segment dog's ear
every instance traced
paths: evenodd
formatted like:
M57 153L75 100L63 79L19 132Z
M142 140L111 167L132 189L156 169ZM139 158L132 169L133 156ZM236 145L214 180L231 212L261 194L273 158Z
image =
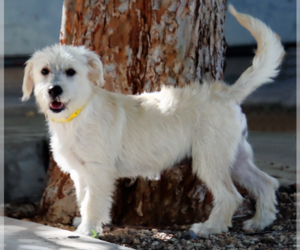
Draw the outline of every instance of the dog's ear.
M88 63L90 69L89 70L88 76L91 82L92 82L97 86L104 87L105 82L104 79L104 74L103 65L98 55L93 52L89 52L87 55Z
M31 94L33 90L34 85L32 72L33 68L33 64L32 60L28 60L26 63L25 72L23 80L23 84L22 89L23 94L22 101L25 101L29 99Z

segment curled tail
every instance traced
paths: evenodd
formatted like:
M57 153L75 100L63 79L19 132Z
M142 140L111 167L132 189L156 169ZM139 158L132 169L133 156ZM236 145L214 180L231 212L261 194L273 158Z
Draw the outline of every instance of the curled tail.
M237 19L240 24L250 31L250 32L257 41L257 50L252 64L239 78L229 89L229 95L240 104L244 99L256 89L262 85L267 83L272 82L272 78L276 77L279 71L278 68L281 62L285 52L280 40L280 37L276 34L267 26L263 22L248 15L239 13L230 4L229 10L233 16Z

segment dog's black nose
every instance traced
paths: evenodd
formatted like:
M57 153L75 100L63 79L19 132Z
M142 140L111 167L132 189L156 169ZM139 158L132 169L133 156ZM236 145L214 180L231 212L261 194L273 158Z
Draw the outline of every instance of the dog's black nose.
M63 90L62 89L59 85L54 85L56 86L51 86L50 85L49 90L48 92L50 96L54 99L58 96L62 94Z

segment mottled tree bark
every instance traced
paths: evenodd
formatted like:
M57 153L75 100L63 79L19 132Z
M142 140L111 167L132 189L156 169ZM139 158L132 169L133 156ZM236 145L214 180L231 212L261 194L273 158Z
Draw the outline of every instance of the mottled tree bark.
M226 48L226 43L224 37L224 29L226 5L226 0L195 0L187 1L171 0L155 1L145 0L133 1L125 0L121 1L113 0L108 1L100 0L65 0L60 41L61 44L83 45L95 51L100 55L105 67L106 77L106 89L127 94L133 94L157 90L163 84L183 86L193 81L201 80L206 74L208 78L219 80L223 78L224 57Z
M124 0L65 0L64 4L60 44L84 45L99 54L104 65L105 75L105 90L127 94L138 94L145 91L149 92L160 89L161 85L166 84L181 87L194 81L200 82L205 78L222 81L226 46L224 35L226 0L138 0L134 1ZM112 222L118 224L145 225L160 226L174 224L184 224L202 221L206 219L210 211L212 197L208 192L205 185L192 174L191 167L191 161L188 160L162 173L160 180L151 180L139 178L134 180L124 179L118 181L112 211ZM51 158L46 187L39 211L47 220L54 222L68 223L78 213L75 203L75 198L73 184L68 175L61 173L55 162Z

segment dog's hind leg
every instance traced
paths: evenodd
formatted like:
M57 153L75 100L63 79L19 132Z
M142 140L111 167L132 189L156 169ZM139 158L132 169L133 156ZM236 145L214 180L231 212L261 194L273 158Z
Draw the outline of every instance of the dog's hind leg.
M214 206L208 220L203 223L197 223L192 226L191 233L195 233L199 235L217 234L228 231L228 227L232 226L231 221L234 212L242 201L242 197L236 189L232 181L230 174L231 162L232 162L235 150L227 144L220 142L218 135L211 140L206 141L204 136L199 143L205 144L202 146L197 144L193 146L193 169L201 180L205 182L208 188L212 193L214 199L213 204Z
M276 218L276 211L275 205L277 204L276 199L275 192L279 185L278 181L274 178L263 172L256 167L253 161L253 157L252 148L246 140L246 138L243 138L239 146L235 164L232 170L232 176L233 180L241 186L247 189L249 193L256 201L256 211L255 216L251 219L244 222L243 230L247 230L258 229L263 229L267 226L271 224Z

